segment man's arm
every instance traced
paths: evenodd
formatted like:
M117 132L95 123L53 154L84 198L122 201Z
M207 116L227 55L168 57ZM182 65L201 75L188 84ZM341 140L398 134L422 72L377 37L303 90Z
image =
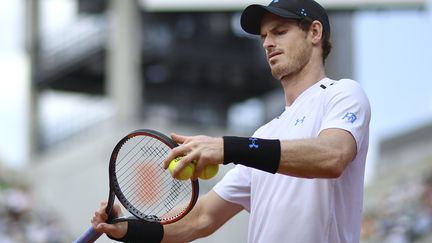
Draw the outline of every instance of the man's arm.
M316 138L292 140L280 140L280 160L278 161L277 172L283 174L299 177L308 178L335 178L340 176L350 161L354 159L357 153L357 145L355 140L351 133L342 129L334 128L323 130ZM172 150L165 164L166 168L172 158L185 155L177 167L174 175L193 160L198 161L195 173L193 178L197 177L206 164L220 164L224 162L224 142L222 138L216 138L204 136L184 136L173 134L173 139L181 145ZM235 162L244 162L242 161L232 161Z
M321 132L317 138L297 140L281 140L281 156L278 173L299 177L308 178L338 178L346 167L355 157L357 153L357 146L354 137L347 131L340 129L326 129Z
M194 208L182 219L172 224L164 225L164 236L162 242L167 243L174 242L172 243L187 242L210 235L223 225L227 221L243 209L241 206L224 200L212 190L208 193L200 198Z

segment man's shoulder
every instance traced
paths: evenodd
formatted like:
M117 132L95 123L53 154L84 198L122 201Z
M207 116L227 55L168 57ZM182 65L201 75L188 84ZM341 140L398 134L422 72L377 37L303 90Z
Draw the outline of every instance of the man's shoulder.
M364 94L364 91L360 84L356 81L352 79L343 79L337 80L327 79L327 84L325 89L327 94L333 94L343 93L347 95L352 94Z
M346 78L337 80L327 78L324 83L325 83L326 89L329 88L330 88L330 90L334 89L347 88L361 88L360 84L356 81L355 80Z

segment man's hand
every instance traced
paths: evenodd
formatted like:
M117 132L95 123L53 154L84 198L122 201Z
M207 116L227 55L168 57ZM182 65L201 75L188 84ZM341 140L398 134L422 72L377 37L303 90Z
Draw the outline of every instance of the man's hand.
M218 138L200 135L201 136L186 136L174 134L171 134L172 139L180 145L173 149L170 153L167 158L164 162L164 169L168 168L170 161L177 157L182 156L184 157L179 161L177 166L173 173L174 178L187 165L193 161L196 161L196 166L194 176L193 174L192 179L197 179L203 169L206 165L213 164L219 164L223 163L223 138Z
M123 238L127 234L128 224L127 222L122 222L114 224L109 224L105 222L108 220L108 216L106 213L107 202L101 202L100 207L95 213L91 221L92 225L96 232L103 233L107 234L109 237L117 239ZM114 204L112 211L114 218L119 217L122 213L121 208L118 204Z

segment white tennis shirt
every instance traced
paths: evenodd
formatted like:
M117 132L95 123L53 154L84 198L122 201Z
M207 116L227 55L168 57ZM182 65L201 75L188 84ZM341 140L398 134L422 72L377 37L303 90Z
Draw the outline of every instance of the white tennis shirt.
M325 78L304 91L282 114L257 130L253 136L258 138L279 139L296 139L317 137L322 130L330 128L337 128L345 130L351 133L357 142L357 156L347 167L339 178L333 179L307 179L269 173L239 165L228 172L225 176L213 189L223 199L240 205L250 213L248 232L248 243L359 243L362 215L364 174L369 137L370 105L367 97L357 82L347 79L337 81Z

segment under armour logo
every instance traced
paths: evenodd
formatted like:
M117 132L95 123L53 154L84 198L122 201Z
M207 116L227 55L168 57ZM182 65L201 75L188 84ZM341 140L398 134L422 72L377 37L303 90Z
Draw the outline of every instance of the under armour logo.
M346 120L345 119L350 122L353 123L357 120L357 116L353 113L351 112L347 112L342 119L342 120Z
M252 148L258 149L259 147L258 143L257 145L256 142L258 139L253 137L250 137L249 140L251 143L249 144L249 148L253 149Z
M296 119L295 126L299 125L297 124L302 124L304 121L306 117L304 116L301 118Z

